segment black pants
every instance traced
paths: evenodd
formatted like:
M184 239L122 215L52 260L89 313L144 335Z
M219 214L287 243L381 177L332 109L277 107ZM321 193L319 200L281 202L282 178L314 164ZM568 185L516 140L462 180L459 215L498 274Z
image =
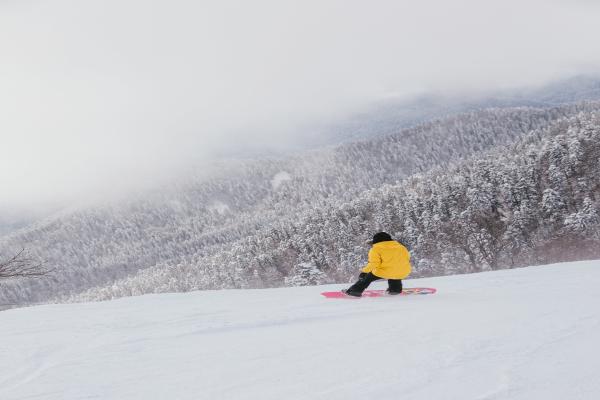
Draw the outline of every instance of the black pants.
M368 273L361 276L357 282L349 288L348 288L347 292L357 295L361 294L372 282L377 280L384 279L377 276L371 273ZM388 279L389 293L402 293L402 279Z

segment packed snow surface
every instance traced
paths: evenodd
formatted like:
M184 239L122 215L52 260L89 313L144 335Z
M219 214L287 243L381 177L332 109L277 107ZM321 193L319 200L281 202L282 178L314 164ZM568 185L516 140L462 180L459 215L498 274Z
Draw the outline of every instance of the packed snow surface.
M232 290L153 295L96 303L39 306L0 312L0 400L33 399L277 399L395 399L519 399L600 399L600 294L600 261L589 261L476 274L404 281L406 287L435 287L439 291L434 295L334 300L320 296L321 291L341 289L343 285L256 290ZM374 288L383 288L386 283L376 283Z

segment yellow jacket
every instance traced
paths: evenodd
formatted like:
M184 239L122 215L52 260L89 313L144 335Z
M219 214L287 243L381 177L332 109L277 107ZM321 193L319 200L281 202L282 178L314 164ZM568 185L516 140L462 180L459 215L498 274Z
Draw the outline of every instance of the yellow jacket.
M385 241L379 242L373 245L369 252L368 259L368 263L361 271L366 273L370 272L378 277L386 279L404 279L411 273L410 254L406 247L396 241Z

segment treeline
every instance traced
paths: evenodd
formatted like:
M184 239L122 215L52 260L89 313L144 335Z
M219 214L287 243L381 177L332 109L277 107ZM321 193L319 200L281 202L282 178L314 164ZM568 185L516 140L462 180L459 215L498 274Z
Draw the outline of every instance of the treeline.
M478 219L465 214L472 199L492 195L484 190L489 186L497 188L496 174L481 174L482 188L472 185L475 178L459 168L448 178L441 172L469 157L480 157L482 153L497 147L504 149L534 131L519 146L533 146L526 152L541 153L540 141L562 132L578 112L588 116L600 108L598 102L544 109L531 108L493 109L467 113L431 122L388 136L305 153L283 159L236 161L212 166L213 173L203 172L193 179L182 179L171 187L128 202L65 213L0 239L0 256L23 247L57 271L51 279L3 283L0 292L0 302L28 302L72 295L88 290L99 298L155 291L229 287L255 287L302 283L305 276L312 277L306 282L347 280L361 263L366 251L362 241L377 228L390 231L410 245L417 263L417 274L437 274L509 265L502 260L495 262L482 258L495 244L476 251L469 248L457 253L461 236L451 236ZM453 189L460 181L469 191L465 201L458 189L448 195L452 210L438 209L426 202L430 198L441 203L445 193L434 185ZM507 221L514 217L513 206L502 205L495 212ZM514 251L513 266L526 261L525 255L538 250ZM464 237L468 243L485 238L483 232ZM443 229L438 226L448 212L453 222ZM520 179L503 183L504 187L526 185ZM522 155L524 147L514 147L507 156ZM492 163L504 155L499 153L478 163ZM455 226L457 209L463 215L461 224ZM570 210L580 205L578 201L560 210ZM571 197L570 192L557 191L557 196ZM437 237L443 231L448 237ZM471 167L475 172L484 167Z
M350 280L356 276L357 268L362 265L367 249L364 242L373 231L387 230L409 247L413 255L416 276L425 276L475 272L600 256L600 119L598 114L587 112L557 122L550 127L532 132L518 143L495 150L475 160L458 163L449 169L437 169L426 174L411 177L397 185L388 185L366 192L351 202L305 213L298 221L279 225L233 244L211 256L198 258L189 263L152 268L103 288L96 288L73 298L78 299L103 299L159 291L180 291L211 288L279 286L285 284L310 284Z

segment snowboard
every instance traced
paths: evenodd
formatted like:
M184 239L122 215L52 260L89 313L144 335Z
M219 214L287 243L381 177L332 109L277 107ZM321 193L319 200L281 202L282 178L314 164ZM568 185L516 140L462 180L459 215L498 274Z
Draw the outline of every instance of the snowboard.
M400 297L408 295L421 295L432 294L436 293L436 288L404 288L400 295L392 295L386 294L385 290L365 290L362 295L362 297ZM353 299L360 299L360 297L349 296L339 291L333 292L321 292L322 295L328 298Z

